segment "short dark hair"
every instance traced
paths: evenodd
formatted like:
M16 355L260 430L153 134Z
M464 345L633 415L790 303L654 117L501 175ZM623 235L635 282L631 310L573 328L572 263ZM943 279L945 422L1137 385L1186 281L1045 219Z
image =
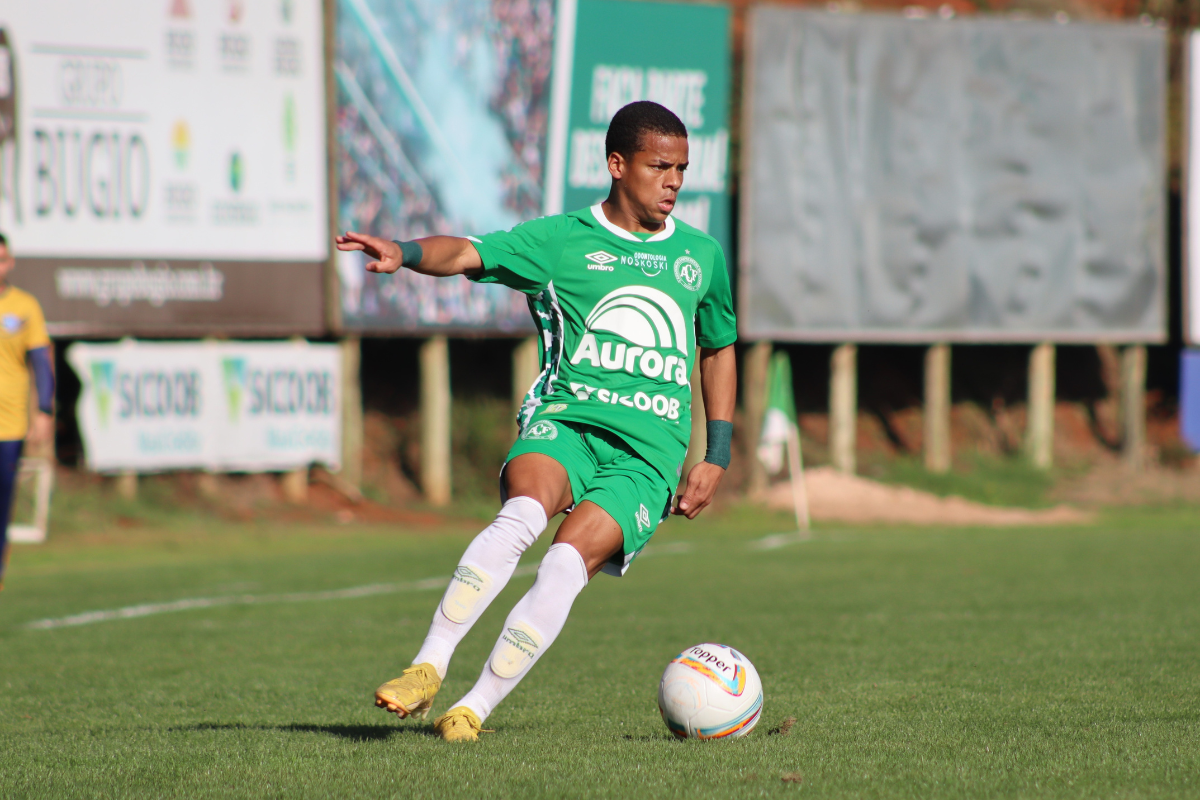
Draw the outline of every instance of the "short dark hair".
M7 246L7 240L3 233L0 233L0 247L4 247Z
M606 156L616 152L627 158L642 149L643 137L648 134L654 134L687 138L688 134L684 123L671 111L662 105L652 101L635 101L623 107L612 117L605 139Z

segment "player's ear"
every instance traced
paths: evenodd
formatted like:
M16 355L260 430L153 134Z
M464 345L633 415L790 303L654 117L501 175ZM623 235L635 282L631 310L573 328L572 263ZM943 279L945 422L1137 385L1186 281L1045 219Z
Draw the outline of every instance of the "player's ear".
M613 152L608 155L608 168L612 178L618 180L622 178L626 167L626 161L621 154L617 152Z

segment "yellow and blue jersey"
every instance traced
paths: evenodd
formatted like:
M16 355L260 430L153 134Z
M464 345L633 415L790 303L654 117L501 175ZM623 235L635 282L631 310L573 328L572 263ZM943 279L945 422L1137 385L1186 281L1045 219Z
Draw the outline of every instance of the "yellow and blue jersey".
M42 309L37 300L28 293L11 286L0 293L0 441L23 439L27 435L29 421L30 371L27 361L27 352L50 344Z

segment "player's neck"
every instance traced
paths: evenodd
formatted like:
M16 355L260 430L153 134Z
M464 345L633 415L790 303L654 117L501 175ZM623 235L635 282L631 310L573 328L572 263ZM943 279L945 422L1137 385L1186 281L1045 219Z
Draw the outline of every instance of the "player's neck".
M609 222L622 229L632 233L657 233L661 231L665 223L648 221L643 220L630 210L628 205L620 195L614 191L609 196L601 205L602 211Z

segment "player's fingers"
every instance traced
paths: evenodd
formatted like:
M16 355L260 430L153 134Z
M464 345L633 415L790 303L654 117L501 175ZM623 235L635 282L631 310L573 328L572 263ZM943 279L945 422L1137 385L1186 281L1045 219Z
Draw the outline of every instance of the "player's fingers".
M366 271L376 273L381 273L385 272L382 264L378 261L372 261L367 263L365 267Z
M343 251L361 251L365 249L364 245L360 243L346 239L345 237L337 237L336 245L338 250Z

